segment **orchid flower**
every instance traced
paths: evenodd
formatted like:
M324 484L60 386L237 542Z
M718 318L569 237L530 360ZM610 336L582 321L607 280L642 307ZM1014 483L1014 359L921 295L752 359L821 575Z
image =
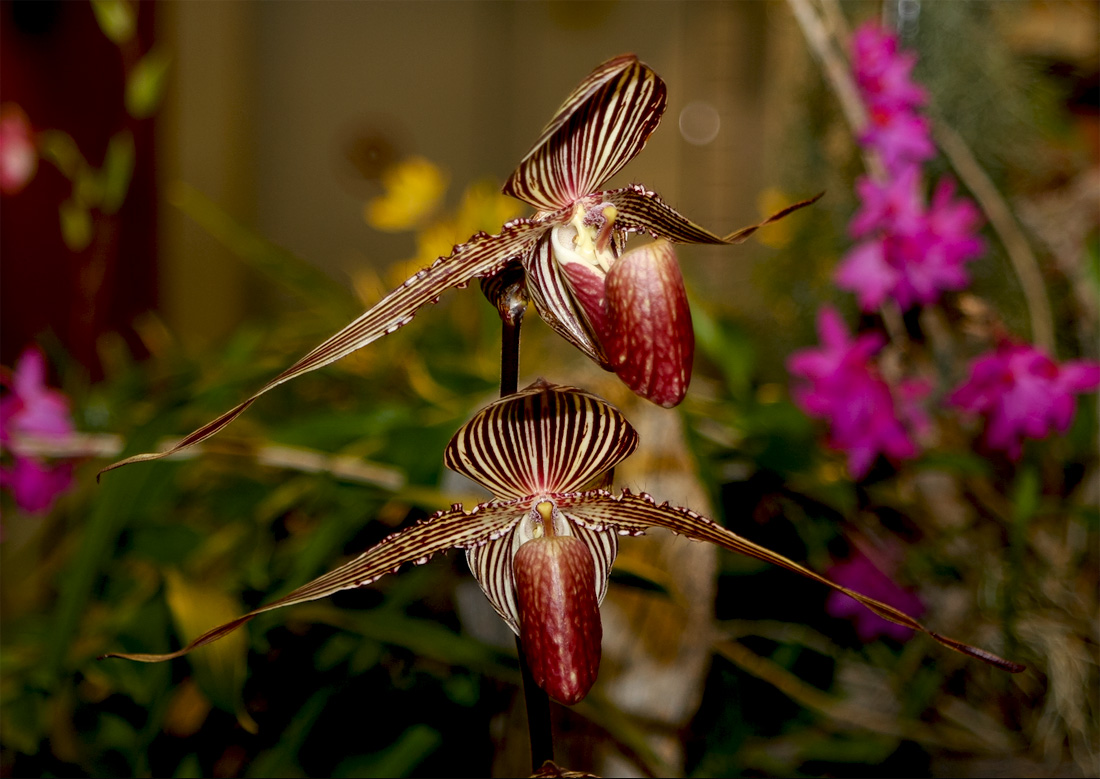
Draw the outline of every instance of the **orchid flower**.
M602 632L599 611L617 551L617 535L640 535L654 526L789 569L841 592L890 622L928 634L946 646L1014 673L1024 667L985 651L932 632L900 610L835 583L789 559L749 541L689 509L659 504L646 493L613 492L590 485L605 483L607 474L636 449L639 436L620 411L586 391L539 382L493 403L476 414L451 440L445 452L445 465L488 489L496 497L467 511L459 503L390 536L356 558L271 603L210 630L175 653L107 655L152 663L175 658L223 637L261 613L367 585L407 563L423 564L437 553L453 548L465 549L470 569L500 617L519 635L536 683L558 701L572 705L585 697L598 675Z
M683 399L690 378L694 341L686 295L674 252L668 243L738 244L762 226L814 201L798 202L762 222L721 237L693 224L640 184L602 192L599 187L642 150L666 108L666 86L657 74L633 55L621 55L600 65L571 93L502 189L538 209L534 216L507 221L498 235L479 233L403 283L364 314L304 356L240 404L190 434L167 451L134 456L104 469L166 456L207 439L227 426L267 391L287 381L334 362L407 324L419 309L453 287L465 287L472 279L491 277L517 262L525 272L528 291L539 313L551 327L603 367L615 371L633 391L661 405L672 407ZM646 233L660 241L623 254L627 234Z

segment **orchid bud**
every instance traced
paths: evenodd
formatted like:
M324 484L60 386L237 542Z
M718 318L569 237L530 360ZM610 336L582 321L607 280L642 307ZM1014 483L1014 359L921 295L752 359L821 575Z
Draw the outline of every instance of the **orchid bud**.
M585 697L597 678L601 652L602 630L595 587L595 568L591 553L582 541L573 536L543 536L529 540L520 547L513 560L522 645L535 682L552 698L567 705L576 704Z
M607 317L609 329L604 345L609 357L610 367L632 391L663 407L673 407L683 400L690 381L694 349L694 337L688 300L674 250L669 242L659 241L628 251L612 265L606 280Z

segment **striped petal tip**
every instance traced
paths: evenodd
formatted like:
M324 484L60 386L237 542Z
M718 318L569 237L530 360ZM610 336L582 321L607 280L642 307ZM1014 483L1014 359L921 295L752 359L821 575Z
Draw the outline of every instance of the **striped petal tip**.
M665 84L654 71L631 54L616 57L598 66L576 87L544 129L542 134L503 187L503 192L526 202L543 211L553 211L590 193L617 172L640 151L661 120L667 101Z
M639 436L620 411L593 394L575 388L550 384L541 379L526 388L485 407L458 431L445 450L444 461L447 467L479 483L500 499L515 499L538 495L550 495L577 491L630 455L637 446Z
M602 632L596 592L594 562L587 546L579 538L568 536L545 536L529 540L520 547L513 560L521 639L525 656L535 681L550 697L566 705L576 704L586 696L596 680L600 663Z

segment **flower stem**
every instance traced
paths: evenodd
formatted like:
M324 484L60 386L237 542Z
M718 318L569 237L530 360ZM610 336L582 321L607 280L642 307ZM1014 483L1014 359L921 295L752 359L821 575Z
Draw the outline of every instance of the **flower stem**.
M500 394L502 398L516 392L518 388L520 333L522 321L522 316L516 318L514 322L502 321L501 371L500 388Z
M527 303L523 274L521 269L517 274L508 271L482 285L483 289L501 313L502 327L500 396L504 397L518 391L520 340L522 322ZM537 772L545 762L554 758L553 737L550 716L549 697L535 682L528 664L521 639L517 635L516 643L528 720L529 737L531 748L532 771Z

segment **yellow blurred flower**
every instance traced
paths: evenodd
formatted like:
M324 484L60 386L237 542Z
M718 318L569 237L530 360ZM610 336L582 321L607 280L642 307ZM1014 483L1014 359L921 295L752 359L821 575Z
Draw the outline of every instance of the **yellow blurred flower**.
M378 230L396 232L413 229L422 222L436 210L448 184L447 175L438 167L423 157L414 156L405 159L387 168L381 179L386 193L371 200L366 204L364 215L367 223Z

